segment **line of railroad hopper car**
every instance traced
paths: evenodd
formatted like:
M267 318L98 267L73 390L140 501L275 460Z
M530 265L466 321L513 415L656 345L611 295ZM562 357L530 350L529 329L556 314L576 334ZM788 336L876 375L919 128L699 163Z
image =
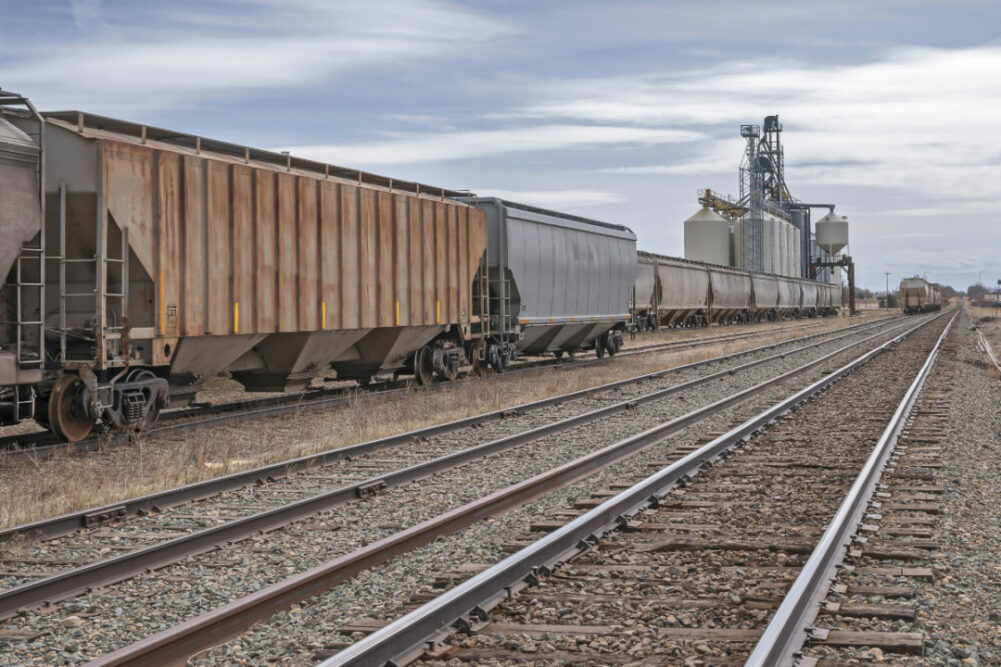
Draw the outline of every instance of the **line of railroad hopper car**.
M206 379L225 371L251 391L298 390L332 366L338 376L366 383L376 376L411 374L421 383L454 378L461 370L501 369L520 354L569 353L583 349L613 354L621 344L635 272L635 236L630 229L499 200L477 200L467 193L396 180L270 152L75 111L39 114L25 98L0 91L0 273L7 277L0 292L0 424L34 418L66 441L86 438L97 420L124 429L148 427L172 398L190 398Z
M930 283L919 277L901 279L899 290L899 303L905 314L913 314L933 311L941 309L942 300L940 286L934 283Z
M667 327L704 326L715 323L724 324L773 320L792 317L816 317L836 314L841 306L841 286L776 275L750 272L740 269L639 251L637 255L637 274L631 310L634 324L640 330Z

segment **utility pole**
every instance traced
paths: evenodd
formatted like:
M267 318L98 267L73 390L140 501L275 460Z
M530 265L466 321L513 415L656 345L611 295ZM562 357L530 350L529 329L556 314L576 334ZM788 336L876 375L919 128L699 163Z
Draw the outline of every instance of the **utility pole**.
M892 272L884 272L886 279L886 290L884 302L885 308L889 309L889 294L888 279Z

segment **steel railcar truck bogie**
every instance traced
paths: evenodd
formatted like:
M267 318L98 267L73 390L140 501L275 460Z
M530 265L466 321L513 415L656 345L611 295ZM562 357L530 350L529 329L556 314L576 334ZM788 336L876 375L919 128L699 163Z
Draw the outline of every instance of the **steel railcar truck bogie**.
M226 371L250 390L297 390L332 365L339 377L367 381L376 374L413 373L420 382L453 378L461 367L487 360L486 213L455 198L463 194L75 111L38 114L24 98L0 92L0 275L7 276L3 289L4 327L0 333L0 424L34 417L66 441L83 439L97 419L117 427L138 428L152 423L171 397L191 397L204 380Z

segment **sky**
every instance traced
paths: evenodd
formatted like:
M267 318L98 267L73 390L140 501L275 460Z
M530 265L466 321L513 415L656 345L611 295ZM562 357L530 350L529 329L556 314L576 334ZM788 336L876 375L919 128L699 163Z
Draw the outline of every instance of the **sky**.
M639 235L639 248L671 255L683 255L683 221L698 209L697 191L706 188L736 195L743 143L738 127L777 113L783 123L787 184L796 199L832 203L850 222L850 246L860 286L876 289L915 273L961 289L980 280L992 286L1001 276L1001 2L854 0L827 3L738 1L606 1L284 0L139 2L135 0L0 1L0 87L26 94L41 110L78 109L406 179L506 198L629 226Z

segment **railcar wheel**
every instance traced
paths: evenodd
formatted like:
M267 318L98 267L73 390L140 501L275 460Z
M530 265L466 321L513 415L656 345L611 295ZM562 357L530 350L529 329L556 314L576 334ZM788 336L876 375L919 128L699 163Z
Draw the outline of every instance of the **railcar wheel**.
M429 346L424 346L415 352L414 363L414 373L419 385L431 385L434 376L433 357L433 353Z
M558 361L562 360L564 356L564 351L562 350L556 350L554 353L555 359Z
M595 350L597 358L600 359L604 358L606 351L605 339L604 336L601 336L595 340Z
M64 375L57 380L53 387L48 400L48 423L53 433L61 440L72 443L78 442L89 436L94 424L94 420L85 414L79 400L85 389L83 381L77 375Z
M615 355L617 351L617 348L614 335L610 331L604 338L604 342L607 352L610 357Z

